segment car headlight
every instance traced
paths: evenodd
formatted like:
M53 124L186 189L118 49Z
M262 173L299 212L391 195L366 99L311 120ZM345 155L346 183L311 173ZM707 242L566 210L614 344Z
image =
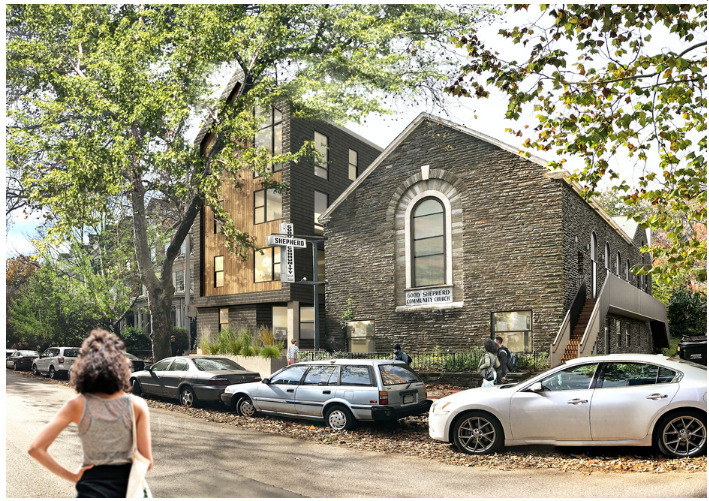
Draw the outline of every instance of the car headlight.
M448 408L451 403L453 403L449 401L444 404L440 405L440 403L436 402L432 405L431 410L434 415L446 415L450 413L450 408Z
M230 389L228 386L225 390L226 393L230 393Z

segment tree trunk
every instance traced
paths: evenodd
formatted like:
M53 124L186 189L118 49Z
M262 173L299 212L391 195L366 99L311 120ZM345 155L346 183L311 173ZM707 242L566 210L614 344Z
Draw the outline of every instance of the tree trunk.
M160 286L148 291L148 301L151 318L151 329L152 351L153 360L157 361L172 355L169 341L172 328L171 310L174 291L174 286L170 283L169 287L163 287L164 283Z

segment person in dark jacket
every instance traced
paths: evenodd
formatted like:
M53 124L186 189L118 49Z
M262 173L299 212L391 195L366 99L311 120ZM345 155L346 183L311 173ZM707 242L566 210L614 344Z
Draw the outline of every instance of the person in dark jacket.
M495 384L504 384L506 381L506 376L508 372L508 366L509 352L508 348L503 345L503 338L498 335L495 339L498 349L497 355L501 366L497 370L497 378Z
M409 358L407 354L401 350L400 343L399 345L398 343L394 345L394 360L399 360L403 361L408 364L409 362Z

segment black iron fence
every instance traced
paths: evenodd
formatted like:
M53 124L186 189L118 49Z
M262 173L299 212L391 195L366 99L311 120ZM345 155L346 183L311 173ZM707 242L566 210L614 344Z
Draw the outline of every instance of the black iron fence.
M438 350L431 353L409 353L412 359L411 368L420 372L475 372L485 351L481 348L465 352L445 352ZM314 351L299 351L298 356L298 361L311 361L335 359L392 359L394 355L390 352L373 352L365 353ZM537 370L549 368L549 352L531 353L520 353L514 353L517 360L517 369L520 371Z

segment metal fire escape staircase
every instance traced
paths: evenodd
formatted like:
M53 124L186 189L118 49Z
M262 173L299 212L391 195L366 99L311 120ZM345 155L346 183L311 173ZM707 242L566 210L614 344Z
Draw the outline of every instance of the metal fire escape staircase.
M605 333L606 317L609 313L642 321L649 321L654 347L669 347L669 335L665 305L648 294L608 272L597 299L587 298L585 281L580 285L575 298L550 349L550 366L555 367L570 359L597 354L597 341L599 336Z

